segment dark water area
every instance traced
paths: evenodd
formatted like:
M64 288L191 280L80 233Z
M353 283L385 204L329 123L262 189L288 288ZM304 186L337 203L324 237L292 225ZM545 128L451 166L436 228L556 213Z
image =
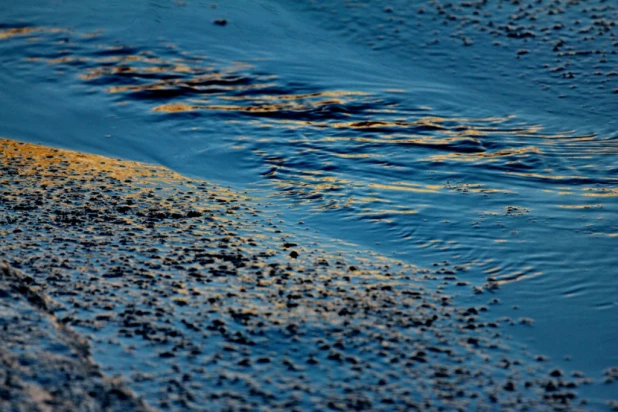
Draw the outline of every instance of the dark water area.
M582 371L601 380L603 369L618 365L618 32L618 7L610 1L486 2L396 1L213 1L62 2L8 0L0 5L0 136L88 152L161 164L188 176L198 176L270 198L291 221L300 220L327 236L423 267L447 266L455 290L489 284L498 289L502 315L536 320L532 327L513 327L512 335L565 369ZM611 398L616 386L598 384L581 390L598 403ZM487 292L466 298L487 300Z

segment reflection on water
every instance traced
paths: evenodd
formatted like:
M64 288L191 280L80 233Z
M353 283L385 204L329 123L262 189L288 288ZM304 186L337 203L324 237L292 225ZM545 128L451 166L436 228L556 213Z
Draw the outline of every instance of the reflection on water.
M318 210L333 210L355 219L386 224L388 234L408 240L418 237L417 245L422 246L435 230L456 243L468 242L467 249L479 249L484 241L509 243L495 231L507 227L499 222L484 228L482 236L469 234L469 229L480 229L489 217L478 210L481 201L484 209L504 209L523 204L534 210L537 220L562 212L565 221L574 219L568 212L589 207L588 197L614 198L618 195L611 157L618 153L618 139L591 134L546 133L541 126L520 121L513 116L499 117L465 118L438 112L422 102L416 102L403 90L385 90L379 94L356 90L312 90L310 86L283 81L273 74L261 73L250 64L217 62L202 56L192 56L170 44L144 50L128 45L106 45L97 34L80 35L64 30L39 27L4 28L0 38L6 41L15 38L41 44L24 57L25 62L59 68L59 76L75 76L87 93L107 92L114 103L133 106L144 117L152 116L175 127L192 128L195 140L207 146L200 138L200 131L216 119L234 127L234 136L224 136L231 149L252 153L259 161L260 173L280 195ZM455 229L436 224L450 220L469 225ZM610 236L616 228L609 225L605 229Z
M618 234L618 181L615 157L618 152L618 136L568 131L548 132L542 126L514 116L463 117L458 113L436 108L408 90L324 87L298 82L282 75L263 71L258 64L224 62L184 52L175 46L156 43L147 47L116 45L104 36L30 27L12 27L0 31L0 52L19 52L21 59L10 64L17 73L33 76L43 83L61 82L73 88L76 100L90 94L116 105L116 111L160 126L160 135L150 137L151 143L172 146L179 135L192 142L186 151L194 154L205 176L222 164L203 161L198 155L219 145L248 161L239 168L255 169L262 185L288 204L313 212L316 225L322 224L336 235L371 245L379 243L402 260L453 261L460 279L483 279L488 287L474 290L479 293L524 280L532 285L526 297L540 314L553 308L542 300L548 294L561 294L583 306L597 305L604 326L612 322L608 309L617 305L606 285L616 285L611 273L618 250L615 238ZM557 317L566 331L574 309L569 304ZM575 279L586 286L584 293L567 293ZM599 332L606 347L611 332Z
M446 294L431 281L431 272L364 250L357 260L354 252L340 243L333 244L320 236L289 231L289 223L273 224L273 215L246 197L198 179L187 179L160 167L154 174L173 183L146 185L143 179L119 181L128 169L137 176L149 176L151 166L6 140L0 142L0 187L14 186L0 196L0 246L9 260L34 276L8 289L24 289L52 307L60 323L88 337L89 353L109 376L121 374L123 382L153 405L165 410L288 410L291 405L301 410L329 410L336 399L344 410L505 409L517 404L517 410L560 408L577 395L570 390L590 380L582 375L563 378L549 391L561 397L542 398L551 366L534 361L534 354L498 333L509 328L508 319L494 321L487 305L459 307L457 298ZM463 266L449 267L445 262L437 273L450 277ZM47 389L48 382L37 373L32 379ZM25 336L37 343L41 338L29 328ZM75 175L75 162L82 162L82 175ZM46 345L54 357L60 345ZM44 189L39 182L41 175L47 179ZM205 206L197 212L192 205Z
M473 84L479 88L487 87L489 93L503 93L508 90L495 90L498 87L523 91L519 96L534 99L541 95L578 100L578 115L604 111L610 117L617 106L615 96L618 85L616 60L618 8L616 2L600 0L578 1L466 1L430 0L411 3L406 0L394 0L387 2L368 0L333 2L329 0L314 0L309 2L287 1L292 7L310 15L317 23L353 43L365 45L368 52L381 56L397 55L405 61L457 78L458 82ZM557 102L552 101L547 105L550 110ZM522 105L530 105L528 101L522 101ZM536 90L528 94L523 90Z

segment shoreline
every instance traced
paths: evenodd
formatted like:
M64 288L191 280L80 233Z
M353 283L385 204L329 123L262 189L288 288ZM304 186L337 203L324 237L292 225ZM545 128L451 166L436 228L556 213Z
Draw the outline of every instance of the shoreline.
M268 408L273 409L403 409L464 408L563 409L586 408L586 401L578 398L576 388L592 381L585 377L551 368L551 362L542 362L503 335L503 326L514 321L491 319L493 296L487 296L487 303L465 308L457 306L457 297L446 294L443 281L449 268L431 271L360 251L360 258L338 251L337 244L318 244L320 240L301 233L284 233L284 226L265 213L253 199L199 180L185 178L165 168L0 139L1 208L5 217L0 226L2 255L12 266L25 271L49 302L51 316L88 342L95 363L105 375L122 375L124 383L153 407L164 409ZM3 297L2 303L16 298L12 295Z

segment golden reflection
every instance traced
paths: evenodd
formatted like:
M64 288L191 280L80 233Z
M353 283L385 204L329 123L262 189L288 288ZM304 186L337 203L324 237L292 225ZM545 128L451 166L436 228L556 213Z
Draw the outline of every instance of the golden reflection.
M544 175L536 173L532 173L510 172L506 172L507 174L520 176L525 177L532 177L540 179L549 180L569 180L573 179L580 180L587 180L587 178L583 176L567 175Z
M23 28L14 28L10 29L0 30L0 40L7 39L16 36L25 35L37 32L44 30L43 28L39 27L27 27Z
M376 158L383 157L385 156L377 154L361 153L333 153L333 155L338 157L350 159L363 158Z
M502 149L496 152L456 153L458 152L428 156L422 159L424 161L442 161L451 160L465 162L473 162L479 159L488 159L512 156L516 156L520 158L524 158L532 153L541 154L544 152L535 146L527 146L518 149L512 148ZM445 141L449 141L446 138Z
M50 33L61 33L69 31L68 29L47 27L24 27L20 28L12 28L0 30L0 40L3 40L18 36L24 36L29 35L33 33L39 33L43 32ZM39 40L38 36L37 38L30 38L33 39Z
M518 125L500 126L513 120L514 116L475 118L424 116L415 119L405 115L396 120L385 118L399 112L394 101L383 107L384 101L377 100L366 93L352 90L336 90L307 93L269 93L269 87L277 87L276 83L265 83L265 80L275 80L275 75L244 76L238 73L253 66L241 62L235 63L220 71L216 71L213 66L203 67L205 56L195 57L186 52L176 51L183 57L161 58L151 51L145 51L124 55L128 49L124 47L99 45L94 48L104 51L107 55L91 59L94 65L79 75L86 82L105 76L123 75L123 84L112 84L106 89L110 93L125 93L152 92L157 98L166 99L165 93L157 97L156 92L174 91L180 96L200 93L206 88L216 88L219 92L205 100L189 102L165 102L152 108L154 112L171 113L190 111L227 111L268 115L268 122L263 122L263 127L273 127L273 123L285 127L314 127L340 129L364 129L395 128L412 132L404 135L333 137L330 141L351 141L363 143L408 145L439 145L452 147L455 152L424 159L428 161L456 160L460 161L492 158L506 156L518 156L528 153L543 153L539 147L507 148L494 152L486 150L478 139L493 134L523 138L570 138L572 142L594 139L595 135L581 136L577 139L566 135L538 135L541 127L534 125ZM291 119L286 117L269 116L276 113L295 112L307 114L333 110L340 116L351 116L357 110L349 105L362 103L363 110L375 117L370 120L342 122L334 122L318 116L312 119ZM61 64L85 59L64 56L56 59L49 59L48 63ZM478 149L473 153L458 151L458 143L477 145ZM5 37L39 29L10 29L3 32ZM345 158L366 158L373 155L363 153L338 155ZM242 104L221 104L213 100L226 101L235 101ZM172 78L156 78L156 74L172 76ZM432 131L430 135L415 132L426 130ZM389 89L390 92L406 92L398 89ZM260 89L264 92L242 93ZM132 85L125 82L133 77ZM234 95L224 91L237 91ZM420 110L432 110L421 106Z
M157 111L173 113L174 112L183 112L195 110L196 106L186 105L188 104L182 103L171 103L173 104L169 104L158 106L154 108L153 107L153 111Z
M424 187L415 187L407 183L400 182L398 185L397 183L391 184L386 184L370 183L366 186L372 188L382 189L385 190L406 191L418 193L436 193L440 190L435 188L426 186Z
M63 58L51 59L47 60L48 65L49 64L63 64L75 62L85 62L89 60L88 58L68 57L61 57Z
M417 166L420 173L431 173L456 162L491 165L497 174L562 183L567 180L586 182L582 169L560 174L548 169L535 168L539 159L551 156L577 156L616 153L616 142L599 141L594 134L574 136L573 132L559 133L543 133L540 125L528 125L514 121L514 116L475 118L434 116L430 107L414 107L410 113L401 101L384 101L368 93L352 90L336 90L301 92L280 82L275 75L256 74L247 63L235 62L223 68L204 56L195 56L169 45L163 53L173 57L161 57L154 51L98 44L90 45L94 50L90 58L85 51L73 54L57 44L58 54L51 58L29 58L37 61L76 69L79 77L85 84L114 95L116 104L147 103L147 110L166 115L185 112L234 112L239 116L226 116L225 122L287 131L292 129L283 142L286 155L272 156L272 146L282 138L276 133L260 133L242 140L248 144L236 144L231 148L251 150L273 168L264 174L282 192L328 209L389 202L380 198L387 190L425 194L456 190L466 193L513 193L508 190L487 187L486 183L446 184L427 184L396 181L403 178L356 178L336 171L324 172L323 167L358 162L365 162L376 168L398 168L406 172ZM577 189L570 187L540 188L557 195L597 197L618 197L618 189L591 187ZM0 39L63 30L38 27L0 30ZM309 152L319 158L334 158L301 167L290 164L290 158L306 156ZM417 211L392 209L376 212L384 215L411 214ZM370 193L352 198L349 188ZM381 159L401 155L406 157L391 163ZM388 89L386 93L405 93L405 90ZM416 176L416 180L429 181L426 176ZM138 94L148 97L138 101ZM618 179L604 179L613 184Z
M586 187L582 189L585 193L582 194L582 196L589 197L614 197L618 196L618 188L612 188Z

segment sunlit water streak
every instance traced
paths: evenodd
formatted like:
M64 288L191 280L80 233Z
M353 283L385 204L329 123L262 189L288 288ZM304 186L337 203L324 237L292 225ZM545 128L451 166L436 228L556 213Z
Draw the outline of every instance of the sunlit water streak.
M366 245L405 260L427 265L447 258L462 267L458 278L478 282L489 280L509 291L504 297L537 319L539 350L560 356L572 353L575 366L595 372L618 361L616 349L616 266L618 227L618 135L603 124L596 125L581 121L511 112L490 102L501 98L485 94L488 103L472 101L464 94L442 92L458 88L449 82L428 92L403 81L401 90L376 61L366 58L369 75L351 72L350 78L302 68L293 53L261 60L261 46L241 52L219 50L229 39L216 45L188 43L186 48L140 31L133 42L122 29L81 23L85 30L67 28L42 16L32 16L32 24L9 21L0 32L3 78L10 85L1 96L4 105L15 104L17 115L2 126L5 135L132 157L142 157L187 173L259 188L307 216L303 221L339 237ZM37 97L38 89L46 96L61 96L53 120L69 129L75 127L81 137L46 137L46 126L29 124L28 117L49 111L54 105ZM351 20L343 39L364 40L376 33ZM568 80L555 70L533 74L555 88ZM105 113L114 126L81 120L80 111ZM598 122L612 107L611 93L604 93L602 113L586 117ZM386 36L386 45L373 47L383 53L402 39ZM504 86L501 79L487 80L484 92ZM531 94L530 111L548 101ZM36 87L20 89L9 73ZM604 71L604 90L616 78ZM596 83L583 91L576 99L587 99ZM463 64L471 58L467 53L459 53ZM319 25L329 28L332 22L322 18ZM232 9L222 8L223 12L238 17ZM338 63L343 73L346 63ZM500 63L498 71L509 67Z

